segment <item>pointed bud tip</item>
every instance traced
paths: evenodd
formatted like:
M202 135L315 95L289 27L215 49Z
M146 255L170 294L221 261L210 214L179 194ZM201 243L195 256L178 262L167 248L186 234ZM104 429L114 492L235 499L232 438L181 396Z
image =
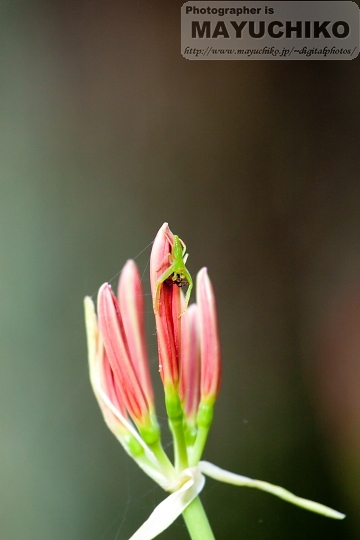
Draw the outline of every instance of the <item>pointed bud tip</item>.
M91 306L89 305L94 304L92 298L89 296L85 296L84 299L84 305L85 307L87 306Z
M206 276L208 276L208 274L207 267L202 267L198 273L197 275L200 279Z
M111 290L111 285L108 283L107 282L103 283L100 287L98 293L98 297L104 290L108 289Z
M134 260L132 259L128 259L125 264L121 272L119 281L118 286L118 294L120 291L121 284L126 287L130 280L132 280L138 276L138 269L136 264Z

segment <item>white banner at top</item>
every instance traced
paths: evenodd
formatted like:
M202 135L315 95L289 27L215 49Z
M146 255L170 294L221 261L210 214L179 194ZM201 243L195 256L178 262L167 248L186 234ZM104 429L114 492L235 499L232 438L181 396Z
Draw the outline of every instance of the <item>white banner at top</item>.
M272 2L198 1L189 1L181 7L181 53L185 58L193 60L350 60L359 55L359 8L353 1L276 1Z

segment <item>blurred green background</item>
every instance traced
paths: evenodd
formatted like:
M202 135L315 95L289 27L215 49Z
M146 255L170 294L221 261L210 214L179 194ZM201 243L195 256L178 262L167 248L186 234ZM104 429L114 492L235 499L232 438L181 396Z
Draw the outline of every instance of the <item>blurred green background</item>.
M188 244L188 268L193 275L206 264L216 292L223 355L223 380L214 423L205 454L206 459L235 472L283 485L297 494L331 506L349 515L344 522L336 522L301 510L263 493L208 481L202 497L217 539L359 539L360 443L360 153L359 58L352 61L187 61L180 55L180 2L104 2L96 1L0 2L0 372L0 539L7 540L120 540L129 538L164 495L127 456L103 422L89 384L82 301L86 293L95 297L98 287L118 273L127 258L133 258L149 244L164 221ZM159 403L163 399L158 377L154 322L149 301L146 311L151 363ZM188 537L181 518L160 538L179 540ZM137 259L148 294L148 248ZM160 421L166 433L166 420L160 406Z

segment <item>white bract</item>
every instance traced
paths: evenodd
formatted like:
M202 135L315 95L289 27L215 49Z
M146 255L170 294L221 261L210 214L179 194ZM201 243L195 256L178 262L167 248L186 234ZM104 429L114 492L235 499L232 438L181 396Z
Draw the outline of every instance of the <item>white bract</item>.
M206 461L200 461L197 467L188 468L181 473L180 479L187 479L183 486L169 496L157 506L148 519L129 540L151 540L157 536L172 524L203 489L205 482L204 474L216 480L239 486L253 487L267 492L277 496L291 503L303 508L328 517L336 519L343 519L346 515L323 505L297 496L283 488L263 481L256 480L227 471Z

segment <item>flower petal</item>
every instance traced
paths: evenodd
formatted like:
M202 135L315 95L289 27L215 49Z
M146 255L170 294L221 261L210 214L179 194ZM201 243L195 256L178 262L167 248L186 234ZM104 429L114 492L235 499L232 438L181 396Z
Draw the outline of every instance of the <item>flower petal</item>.
M254 480L250 478L227 471L217 466L205 461L200 461L198 467L202 473L216 480L239 486L253 487L270 493L279 497L288 502L300 507L331 518L338 519L344 519L346 515L323 505L297 496L282 487L274 485L264 481Z
M95 312L95 307L93 302L91 298L87 296L84 300L85 318L86 332L87 336L88 354L89 364L90 370L96 361L96 353L98 338L98 331L97 320Z
M185 483L176 491L169 496L157 506L150 516L129 540L151 540L157 536L171 525L190 503L194 500L204 487L205 481L204 477L196 467L184 469L179 479L186 479Z

